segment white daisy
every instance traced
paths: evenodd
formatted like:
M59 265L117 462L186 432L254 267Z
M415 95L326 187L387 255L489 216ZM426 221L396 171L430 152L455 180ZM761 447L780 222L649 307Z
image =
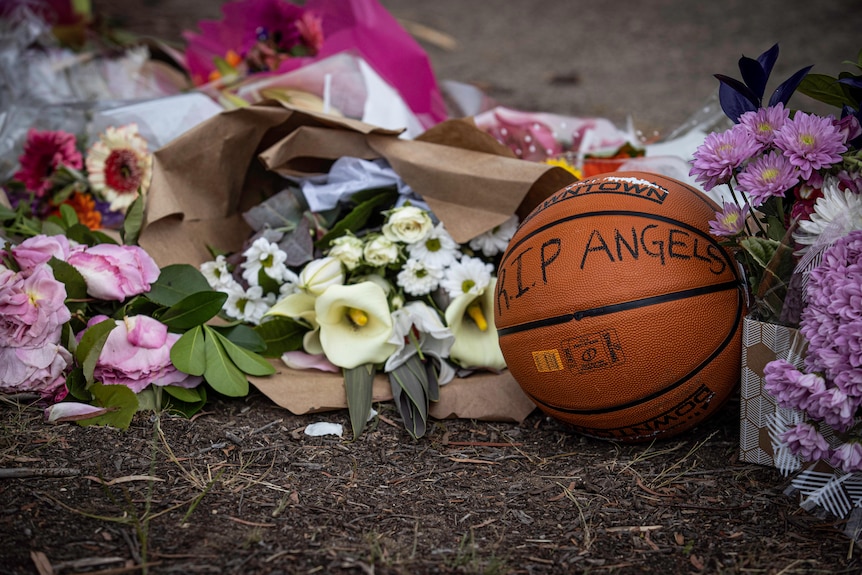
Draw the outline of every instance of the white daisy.
M798 229L794 234L794 240L803 246L798 252L803 255L812 245L825 246L852 231L862 229L862 195L848 190L844 191L840 190L836 180L832 179L822 187L823 196L817 199L813 207L814 211L807 220L800 220Z
M505 251L509 242L514 235L518 227L518 220L517 215L512 215L508 220L488 231L470 240L469 244L470 248L476 251L481 251L486 257L492 257Z
M200 270L212 288L216 290L220 290L236 282L231 273L226 259L224 255L218 255L215 260L205 262L200 266Z
M269 241L262 236L254 241L250 247L243 254L245 259L241 265L243 269L242 276L251 286L259 285L259 274L262 269L266 275L276 281L292 281L296 284L296 275L287 268L285 263L287 256L276 244Z
M274 294L268 294L264 295L261 286L252 286L248 290L244 290L238 285L227 290L228 298L224 306L225 312L230 316L238 320L256 325L258 325L266 313L275 303L276 299Z
M397 276L397 284L407 293L414 296L421 296L429 294L437 288L443 277L443 269L430 265L426 262L413 258L409 258L405 263L402 269Z
M428 265L442 269L452 264L460 256L459 246L444 228L442 223L435 226L422 240L408 245L407 248L409 254L412 259L423 260Z
M453 298L466 294L480 295L491 281L493 266L478 258L472 257L464 257L459 261L454 262L445 272L444 278L440 281L440 286Z

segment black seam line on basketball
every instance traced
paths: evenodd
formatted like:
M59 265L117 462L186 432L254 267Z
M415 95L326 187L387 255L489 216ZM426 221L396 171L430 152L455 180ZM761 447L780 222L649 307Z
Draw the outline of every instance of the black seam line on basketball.
M556 226L561 223L591 216L631 216L657 220L665 223L674 224L700 234L704 234L703 230L689 224L664 216L629 210L602 210L570 215L550 222L534 230L507 248L503 258L498 265L498 270L501 269L515 249L533 236ZM730 267L736 277L737 272L733 260L725 250L721 248L720 252L723 256L726 264ZM703 235L710 243L720 248L720 244L708 235Z
M579 321L583 319L669 302L733 289L740 289L741 285L739 281L734 280L690 289L607 305L546 318L498 329L498 336L501 337L515 333L566 323L570 321Z
M740 329L740 323L744 307L743 302L743 293L741 289L738 294L738 300L737 309L734 321L734 328L717 348L702 362L691 371L671 385L642 398L624 404L606 408L586 410L579 410L557 406L540 400L524 390L534 403L559 412L575 415L598 415L628 409L652 400L677 388L692 378L711 362L724 350Z

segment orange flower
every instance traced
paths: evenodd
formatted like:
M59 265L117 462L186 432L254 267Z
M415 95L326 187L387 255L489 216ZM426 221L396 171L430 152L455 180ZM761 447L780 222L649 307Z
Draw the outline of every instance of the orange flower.
M102 214L96 209L94 198L88 194L75 192L66 200L61 203L71 206L76 212L79 222L92 230L96 230L101 227L102 219ZM52 215L59 215L59 207L52 212Z

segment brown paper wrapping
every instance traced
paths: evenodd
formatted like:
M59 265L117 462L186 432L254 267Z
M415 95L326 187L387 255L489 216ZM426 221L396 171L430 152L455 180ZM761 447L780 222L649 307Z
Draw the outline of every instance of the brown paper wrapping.
M467 120L452 120L442 123L415 140L400 139L398 131L386 130L353 120L294 109L272 100L251 106L222 113L188 131L154 153L153 173L140 243L161 266L176 263L198 265L211 258L208 245L227 252L238 251L251 232L240 216L243 212L284 187L284 175L305 176L327 172L334 161L343 156L386 159L403 180L426 201L456 241L462 243L504 222L511 214L527 215L539 202L575 180L573 176L561 168L521 160ZM477 373L463 379L457 379L442 387L440 401L432 405L431 414L435 417L521 422L534 407L508 372L501 374ZM277 404L299 414L347 407L341 375L291 370L279 365L276 375L251 380L253 384ZM374 401L392 399L385 376L379 376L374 385Z

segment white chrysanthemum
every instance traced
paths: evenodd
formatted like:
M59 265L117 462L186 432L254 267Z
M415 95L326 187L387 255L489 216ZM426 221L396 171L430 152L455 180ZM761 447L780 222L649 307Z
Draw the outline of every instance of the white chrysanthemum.
M426 236L423 240L408 245L407 248L409 254L412 259L422 260L430 266L442 269L452 264L460 256L459 245L455 242L444 228L442 223L438 223Z
M236 283L229 269L228 263L224 255L218 255L215 260L208 261L201 264L200 269L201 273L206 279L211 287L216 290L221 290Z
M430 265L424 261L413 258L409 258L397 276L397 283L407 294L415 296L421 296L429 294L437 288L443 277L443 269Z
M145 194L150 184L152 172L152 159L146 140L139 134L137 125L133 123L122 127L108 127L88 151L86 161L87 177L94 191L110 203L110 210L124 212L140 194Z
M464 257L459 261L454 262L445 272L444 278L440 281L440 285L452 299L464 294L480 295L491 281L493 266L478 258L472 257Z
M814 211L807 220L800 220L798 229L794 234L794 241L803 246L799 253L805 253L809 247L815 244L825 246L852 231L862 229L862 195L848 190L844 191L840 190L836 180L831 180L822 187L823 196L817 199L813 207Z
M505 251L509 242L514 235L518 227L518 220L517 215L513 215L503 223L484 233L472 239L469 243L470 248L476 251L481 251L486 257L492 257Z
M244 290L238 285L227 290L228 298L224 306L225 313L230 316L238 320L256 325L260 322L269 309L274 305L276 300L274 294L268 294L264 295L261 286L252 286L248 290Z
M278 245L269 241L262 236L254 241L250 247L242 255L246 258L241 265L243 269L242 276L251 286L259 285L259 274L262 269L268 277L280 282L285 281L297 283L297 276L287 268L285 263L287 256L285 252L280 249Z

